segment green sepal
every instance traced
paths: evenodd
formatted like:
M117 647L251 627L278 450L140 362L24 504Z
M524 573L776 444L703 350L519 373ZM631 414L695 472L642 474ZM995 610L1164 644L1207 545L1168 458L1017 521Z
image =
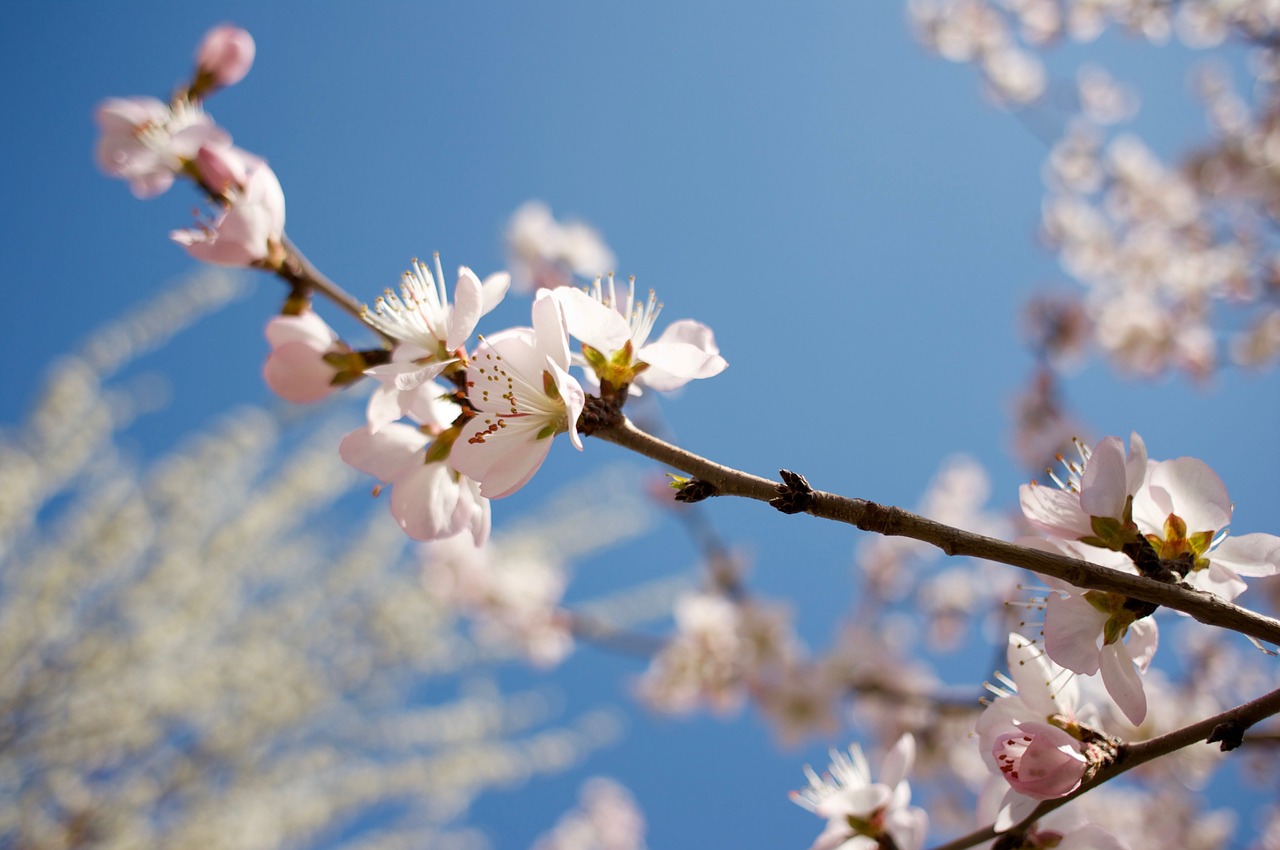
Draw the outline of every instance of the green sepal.
M667 485L674 490L680 490L686 486L692 479L689 477L679 475L672 473L665 473L670 480Z
M345 350L325 353L322 358L325 363L334 368L335 374L331 381L332 386L343 386L354 382L362 377L369 364L361 352Z
M543 382L543 389L545 394L550 398L557 400L561 400L561 395L557 384L553 375L545 369L542 374Z
M444 461L450 455L452 447L461 433L461 426L454 425L439 434L427 447L425 454L425 463Z

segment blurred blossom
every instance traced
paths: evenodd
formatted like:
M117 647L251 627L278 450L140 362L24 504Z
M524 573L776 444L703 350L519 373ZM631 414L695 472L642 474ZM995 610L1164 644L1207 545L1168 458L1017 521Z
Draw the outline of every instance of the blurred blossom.
M507 225L506 236L507 253L510 259L514 286L520 291L528 292L540 288L555 288L574 284L575 278L589 279L603 275L613 270L615 257L598 232L585 223L573 221L559 222L553 217L550 209L540 201L527 201L517 209Z
M200 91L206 88L202 83L208 79L208 87L215 88L233 85L244 78L252 66L255 55L255 44L251 35L243 29L230 25L220 25L212 29L206 34L197 51L197 83L192 87Z
M1117 124L1132 118L1138 109L1138 96L1134 91L1116 82L1103 67L1087 65L1080 68L1077 75L1077 88L1081 112L1084 117L1099 125Z
M981 60L981 67L990 92L996 100L1022 105L1036 101L1044 92L1047 86L1045 69L1039 58L1028 52L1011 46L987 52Z
M602 776L586 780L580 791L578 808L562 816L553 829L536 840L532 850L645 850L645 819L629 791L617 782Z
M795 658L798 650L785 615L778 608L753 602L738 602L724 596L702 593L681 595L676 601L673 611L677 633L654 658L640 683L640 692L650 706L663 712L687 713L706 703L715 712L726 713L738 709L752 686L767 687L769 679Z
M468 538L453 536L423 547L422 581L428 593L444 607L464 614L471 619L477 640L486 645L498 644L516 647L539 666L554 666L572 651L573 641L558 607L565 589L566 577L563 567L536 550L496 544L478 547Z
M259 161L250 166L243 187L232 187L227 190L226 205L211 221L199 221L196 228L171 231L170 238L184 247L196 259L213 264L242 267L279 264L281 257L285 220L285 197L277 177L265 162Z
M148 198L165 192L172 184L175 176L185 165L193 160L203 145L228 146L231 138L197 105L180 99L169 106L152 97L131 97L105 99L94 113L102 135L97 148L97 164L107 175L127 180L134 195L139 198Z
M50 371L28 416L0 436L0 668L0 801L0 846L48 850L69 848L190 847L253 850L332 843L341 831L344 845L476 848L482 838L464 825L467 808L486 789L560 771L612 740L617 726L597 712L559 725L545 695L459 685L457 674L502 650L480 647L450 629L451 617L403 568L405 537L381 512L359 518L333 506L358 483L333 452L337 423L323 419L287 424L263 409L243 408L204 420L173 448L139 460L121 373L186 326L245 291L236 277L211 269L104 328ZM580 554L637 531L614 523L583 542Z

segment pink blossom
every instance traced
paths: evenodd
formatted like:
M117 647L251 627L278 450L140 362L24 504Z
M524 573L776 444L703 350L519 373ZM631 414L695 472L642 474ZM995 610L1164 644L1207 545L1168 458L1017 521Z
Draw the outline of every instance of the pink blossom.
M1007 731L996 739L991 752L999 768L1012 789L1016 792L1035 799L1049 799L1064 796L1079 787L1087 761L1079 751L1080 742L1062 729L1041 722L1023 722L1014 730Z
M1008 677L998 676L1001 686L987 685L996 696L979 717L975 726L981 755L991 770L1003 778L1008 787L997 809L996 829L1004 831L1030 813L1039 799L1069 793L1083 776L1084 760L1078 761L1080 773L1074 774L1076 761L1062 747L1082 753L1079 741L1068 731L1094 719L1091 708L1081 708L1078 683L1068 671L1052 661L1038 645L1017 634L1009 634L1007 653ZM1057 730L1062 735L1045 731L1045 727ZM1029 748L1038 738L1041 742L1033 749ZM1026 760L1026 772L1018 770Z
M453 536L465 531L470 532L475 545L480 546L487 540L491 524L489 501L480 494L477 482L459 474L442 461L427 458L427 449L431 439L419 429L406 424L394 423L375 431L367 425L350 433L340 442L339 453L345 463L392 485L390 511L403 530L415 540L434 540Z
M1136 433L1130 436L1130 451L1127 455L1119 437L1107 437L1091 449L1078 443L1083 465L1064 461L1068 471L1067 481L1058 480L1058 489L1032 484L1020 486L1020 501L1024 515L1033 525L1051 535L1067 540L1084 540L1118 550L1125 541L1122 533L1127 519L1128 501L1143 483L1147 462L1145 444ZM1096 520L1109 520L1108 525L1099 526Z
M1116 704L1131 722L1138 725L1146 717L1147 702L1141 676L1146 672L1158 646L1157 623L1149 617L1139 617L1123 595L1099 591L1082 591L1064 582L1046 578L1051 590L1047 597L1043 630L1045 654L1057 664L1080 675L1095 675L1101 670L1104 685ZM1131 574L1137 573L1132 561L1121 553L1066 541L1019 539L1020 544L1076 558Z
M243 189L228 189L228 205L211 223L201 223L196 228L172 231L172 239L185 247L192 256L199 260L215 264L246 267L266 263L281 249L285 219L285 200L281 186L273 171L264 163L260 162L250 169Z
M95 117L102 134L97 147L97 164L107 175L127 180L134 195L139 198L149 198L163 193L172 185L175 176L205 145L230 146L230 137L197 105L180 99L170 106L150 96L106 99L96 108Z
M325 354L349 351L330 326L316 313L308 309L298 315L276 316L266 324L266 337L271 346L271 351L264 366L263 373L267 385L279 396L294 403L311 403L321 400L337 388L333 383L338 370L323 359Z
M1133 499L1133 519L1162 560L1187 564L1186 581L1194 587L1232 600L1247 588L1242 577L1262 577L1275 575L1280 569L1280 537L1262 532L1229 537L1227 529L1232 517L1233 506L1224 483L1208 465L1195 458L1184 457L1169 461L1152 462L1146 485Z
M479 482L482 493L489 498L501 498L515 492L531 478L544 461L554 436L566 432L576 449L583 450L576 422L585 404L585 394L577 381L568 374L569 356L564 321L556 301L544 289L533 304L533 328L515 328L484 340L468 367L469 399L477 413L464 427L450 454L450 462L459 472Z
M245 77L252 65L255 57L255 42L247 31L232 25L220 25L210 30L205 36L197 51L196 57L198 78L207 78L214 89L235 84Z

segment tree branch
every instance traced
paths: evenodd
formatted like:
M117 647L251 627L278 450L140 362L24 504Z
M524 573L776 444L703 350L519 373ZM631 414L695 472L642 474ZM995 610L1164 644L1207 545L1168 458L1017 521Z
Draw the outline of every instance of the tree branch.
M1229 629L1262 641L1280 645L1280 621L1237 606L1213 594L1121 572L1067 556L1037 550L953 528L899 508L820 491L797 489L794 480L804 478L786 472L787 483L772 481L724 466L653 437L623 418L603 425L594 422L582 431L683 471L711 488L709 495L739 496L772 503L781 498L780 510L793 507L817 517L845 523L882 535L907 537L934 545L948 555L974 557L1015 566L1060 579L1077 587L1117 593L1186 613L1202 623ZM797 493L806 497L797 501Z
M1029 828L1035 821L1073 799L1122 774L1149 761L1201 741L1213 742L1222 740L1222 730L1227 729L1243 731L1261 720L1280 712L1280 690L1275 690L1254 700L1214 716L1166 734L1146 741L1122 745L1115 761L1101 768L1094 777L1069 794L1062 797L1041 802L1028 816L1008 830L1007 834L1016 834ZM992 839L998 834L993 827L988 826L933 848L933 850L961 850ZM1231 749L1227 741L1223 741L1222 749Z

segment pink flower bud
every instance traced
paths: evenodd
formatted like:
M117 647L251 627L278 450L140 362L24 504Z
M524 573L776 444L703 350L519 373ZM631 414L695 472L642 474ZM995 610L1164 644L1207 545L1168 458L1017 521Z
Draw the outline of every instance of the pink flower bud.
M1079 742L1065 731L1049 724L1034 722L1025 722L996 739L992 748L992 753L1000 770L1012 789L1017 793L1036 799L1048 799L1061 797L1076 789L1081 783L1087 762L1079 750Z
M268 386L279 396L294 403L310 403L319 401L336 389L333 382L337 370L323 359L326 353L347 350L335 332L314 312L307 310L299 315L276 316L267 323L266 335L272 349L264 366L263 375Z
M255 55L255 44L251 35L243 29L230 25L220 25L208 31L196 54L198 76L210 78L214 88L232 85L243 79L252 66Z
M226 196L230 189L243 190L247 180L250 166L261 164L261 160L239 149L226 145L205 145L200 148L194 160L194 166L200 183L208 190L219 195Z

